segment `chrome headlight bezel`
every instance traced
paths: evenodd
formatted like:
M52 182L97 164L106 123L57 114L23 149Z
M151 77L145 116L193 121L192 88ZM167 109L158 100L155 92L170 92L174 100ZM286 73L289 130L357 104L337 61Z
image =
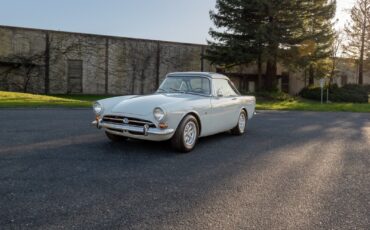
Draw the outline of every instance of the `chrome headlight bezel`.
M161 109L163 108L157 107L155 109L154 107L153 114L153 115L156 121L160 122L164 121L166 117L166 113L165 110Z
M104 109L103 107L99 102L95 102L93 105L93 109L96 115L101 115L103 113Z

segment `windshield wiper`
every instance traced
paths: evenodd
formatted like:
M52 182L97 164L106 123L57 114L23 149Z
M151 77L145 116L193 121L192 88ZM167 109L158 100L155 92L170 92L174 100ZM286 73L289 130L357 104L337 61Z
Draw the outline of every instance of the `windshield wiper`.
M174 93L172 92L181 93L186 93L186 91L181 90L173 88L170 88L166 90L167 89L160 88L155 92L160 93L162 92L167 93Z
M168 91L164 89L160 88L157 90L157 93L162 92L168 93Z
M207 95L203 93L199 93L191 91L188 91L184 93L189 94L203 96L207 97L209 95Z
M185 93L185 91L179 90L180 89L170 88L170 90L181 93Z

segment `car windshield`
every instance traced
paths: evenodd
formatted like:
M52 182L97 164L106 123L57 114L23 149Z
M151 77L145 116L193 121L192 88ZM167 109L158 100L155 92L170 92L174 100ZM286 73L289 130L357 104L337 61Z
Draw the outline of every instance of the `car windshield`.
M205 77L195 76L168 76L163 82L159 88L157 92L158 93L187 93L191 94L210 95L211 92L210 87L210 81L209 79Z

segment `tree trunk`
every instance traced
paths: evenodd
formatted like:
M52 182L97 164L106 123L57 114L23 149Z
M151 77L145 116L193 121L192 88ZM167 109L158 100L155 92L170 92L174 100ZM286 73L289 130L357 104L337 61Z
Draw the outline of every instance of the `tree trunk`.
M363 84L363 70L364 64L363 57L364 56L360 57L359 66L359 71L358 80L358 84L361 85Z
M365 12L364 18L362 30L361 39L361 48L360 52L359 67L358 82L361 86L363 83L363 77L364 59L365 45L365 41L367 25L367 16ZM367 2L365 2L365 8L367 8Z
M309 86L315 85L314 84L314 69L312 64L310 64L309 69Z
M330 88L333 83L333 79L335 74L336 61L336 57L334 57L332 63L332 67L330 75L329 83L328 87Z
M263 88L262 75L262 59L260 54L258 57L257 63L258 67L258 90L261 90Z
M265 86L266 90L271 91L275 90L276 88L276 84L275 84L277 72L277 53L279 48L279 44L274 40L270 40L268 44L268 56L266 66ZM268 22L271 26L271 30L275 30L275 22L274 17L269 14L271 13L269 13ZM272 9L268 9L269 12Z
M265 88L266 90L271 91L275 89L276 88L275 83L277 72L277 67L276 58L274 57L269 57L267 61L266 67Z

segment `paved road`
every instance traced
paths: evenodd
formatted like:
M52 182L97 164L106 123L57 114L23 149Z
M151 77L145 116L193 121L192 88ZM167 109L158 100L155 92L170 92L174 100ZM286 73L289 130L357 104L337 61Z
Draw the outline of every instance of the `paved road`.
M88 110L70 110L66 109L44 110L1 110L0 115L0 229L117 229L332 229L370 229L370 114L294 112L261 112L249 123L248 132L245 136L239 137L223 134L201 139L194 152L183 155L174 153L167 143L152 143L140 141L132 141L125 143L110 143L102 132L88 126L93 114Z

